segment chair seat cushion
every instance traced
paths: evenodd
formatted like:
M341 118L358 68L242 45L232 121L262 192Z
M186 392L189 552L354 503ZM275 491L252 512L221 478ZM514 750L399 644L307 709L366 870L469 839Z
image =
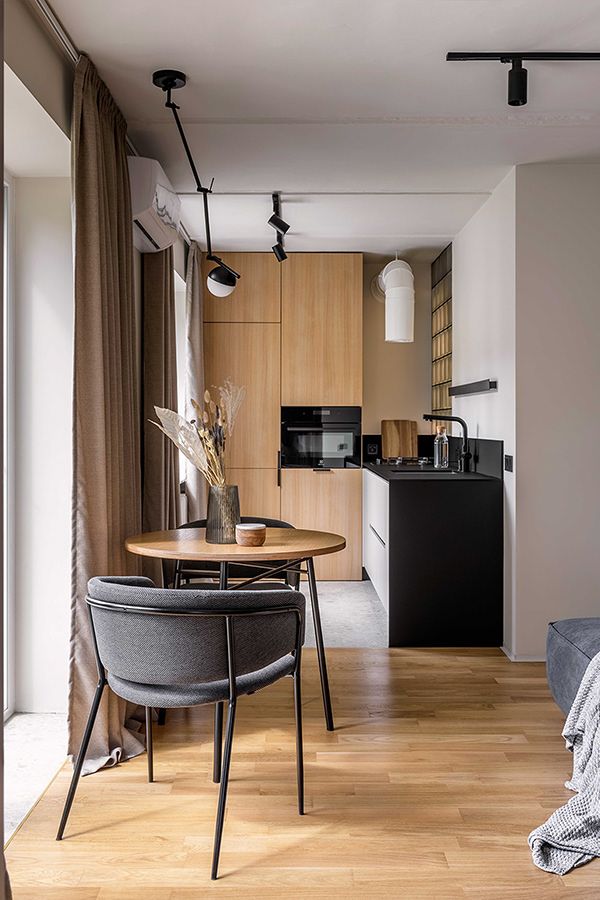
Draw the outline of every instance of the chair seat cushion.
M550 623L547 638L547 672L549 685L554 698L564 712L568 714L586 669L590 661L600 650L600 617L568 619Z
M116 694L126 700L140 705L164 708L185 707L206 704L228 699L229 695L229 683L227 679L199 684L165 685L140 684L120 678L108 673L107 677L110 686ZM254 672L239 676L236 681L238 695L253 693L292 673L295 665L295 656L289 654L266 667Z

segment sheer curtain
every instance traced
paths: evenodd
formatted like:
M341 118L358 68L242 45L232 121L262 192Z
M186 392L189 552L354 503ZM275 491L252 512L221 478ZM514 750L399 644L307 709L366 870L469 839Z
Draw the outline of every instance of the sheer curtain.
M131 202L126 151L126 122L90 60L84 55L78 61L75 74L71 148L74 213L75 296L72 547L72 585L69 705L69 754L78 750L97 676L88 611L85 601L87 580L94 575L138 574L137 559L124 551L124 538L141 530L141 498L138 345L134 292ZM90 772L141 753L145 748L134 723L127 723L126 703L105 690L83 772Z
M204 380L203 323L203 286L201 265L202 257L200 248L194 240L189 247L186 272L186 402L184 415L188 420L198 417L191 403L192 398L202 404L205 387ZM202 475L187 461L185 479L188 510L187 518L191 521L205 517L206 513L207 492L206 483Z
M177 410L177 382L174 275L173 266L173 251L171 247L161 252L143 254L143 322L142 335L143 357L143 531L154 531L175 528L178 523L179 461L177 449L151 421L157 421L154 406ZM144 573L160 584L161 570L159 561L146 558L142 561Z

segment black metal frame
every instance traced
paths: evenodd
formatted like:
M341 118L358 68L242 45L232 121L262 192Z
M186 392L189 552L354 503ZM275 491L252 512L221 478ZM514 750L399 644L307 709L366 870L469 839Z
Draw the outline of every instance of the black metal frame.
M106 671L99 653L92 611L94 607L118 613L176 617L219 617L225 619L227 646L227 660L229 695L224 754L221 772L221 753L223 701L215 703L215 726L220 716L220 729L215 728L215 750L217 746L217 733L219 738L218 769L216 753L213 768L213 779L220 784L215 830L211 871L211 880L217 878L227 796L237 700L237 678L235 668L235 643L234 620L238 617L247 617L288 614L293 613L296 617L296 630L294 652L295 666L290 674L293 679L296 730L298 810L300 815L304 815L304 783L301 696L302 616L300 610L294 606L265 607L260 609L208 610L158 608L100 601L86 595L99 680L95 691L58 830L56 840L62 840L75 795L103 692L107 684ZM153 782L152 735L152 709L146 706L147 747L148 757L148 781ZM222 580L226 578L226 563L222 563Z

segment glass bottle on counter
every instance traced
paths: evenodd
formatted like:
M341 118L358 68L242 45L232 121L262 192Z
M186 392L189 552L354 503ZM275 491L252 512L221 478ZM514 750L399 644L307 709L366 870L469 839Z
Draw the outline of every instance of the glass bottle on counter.
M436 436L434 440L434 469L446 469L449 465L449 443L445 426L438 425L436 428Z

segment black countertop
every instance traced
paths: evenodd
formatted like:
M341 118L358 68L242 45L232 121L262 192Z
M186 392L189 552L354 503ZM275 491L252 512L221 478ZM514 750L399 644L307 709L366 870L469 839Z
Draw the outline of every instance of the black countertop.
M451 470L439 471L430 466L399 466L387 464L365 463L363 467L389 482L404 481L447 481L451 482L466 481L495 481L500 480L491 476L473 472L461 473Z

